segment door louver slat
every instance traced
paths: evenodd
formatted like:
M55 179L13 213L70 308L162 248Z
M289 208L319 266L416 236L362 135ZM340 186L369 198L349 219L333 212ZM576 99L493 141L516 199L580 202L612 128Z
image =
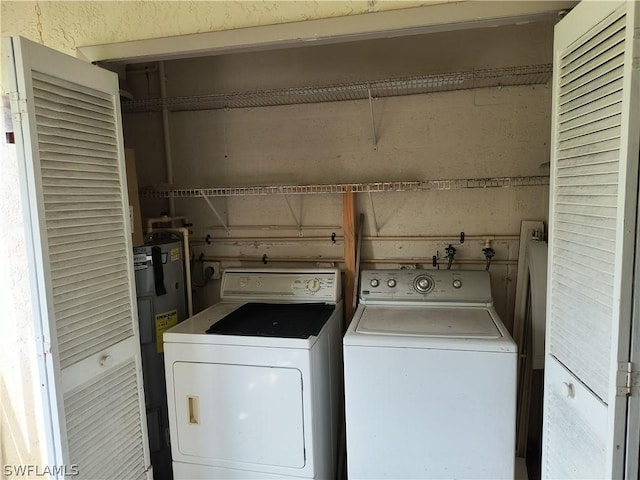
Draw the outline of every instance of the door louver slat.
M570 47L560 61L559 107L556 130L559 134L556 145L557 166L555 171L553 256L556 264L551 277L551 324L550 353L562 361L567 368L600 398L606 400L609 384L610 327L613 308L614 274L617 234L619 169L620 129L622 109L622 70L625 34L625 17L618 15L603 24L597 33L584 42ZM606 78L593 77L602 73L607 70ZM589 338L581 338L582 332L588 332ZM576 198L568 204L567 198Z
M121 216L116 213L110 215L101 213L100 216L84 216L76 214L77 215L61 215L55 218L51 218L48 223L52 228L62 228L74 226L86 227L106 225L110 225L112 226L122 224Z
M102 285L125 284L122 280L120 272L113 274L106 274L101 277L98 276L93 279L87 280L81 284L72 284L57 286L54 289L54 295L58 296L63 301L80 295L89 290L94 290Z
M618 78L620 77L615 75L615 72L622 72L624 62L622 56L620 56L608 61L584 75L563 86L563 92L560 100L562 101L568 98L569 94L583 88L592 88L593 84L589 83L594 79L613 78Z
M579 42L572 46L574 48L569 49L561 56L563 65L569 64L579 57L584 55L592 50L596 46L609 39L613 36L619 35L621 31L625 29L625 20L624 15L620 15L613 21L602 25L600 30L596 29L593 33L593 35L584 39L582 43Z
M610 128L602 129L601 122L595 121L592 125L583 127L583 133L579 136L567 139L558 138L558 142L561 150L572 149L570 148L589 146L609 141L618 141L620 137L619 119L615 119L618 125ZM585 131L590 133L584 133Z
M70 179L83 178L90 182L108 180L114 172L96 172L87 170L80 172L71 169L57 168L47 168L45 167L41 169L47 177L51 179Z
M563 195L558 197L557 205L590 205L606 207L615 207L617 202L615 197L610 195L601 195L589 197L577 195Z
M80 142L88 142L92 144L103 144L109 150L115 150L117 146L116 138L104 131L100 132L86 131L78 131L75 124L66 125L68 124L59 120L47 122L48 118L43 118L45 124L40 126L40 132L45 135L55 144L55 139L62 141L70 138ZM50 122L49 126L45 125ZM68 142L62 144L69 144Z
M49 152L41 154L41 167L45 168L68 171L95 172L102 173L117 174L119 168L114 164L109 164L101 159L97 159L94 157L87 157L75 156L71 157L56 153Z
M609 92L613 93L617 87L610 84L624 74L623 71L622 65L601 75L600 72L589 74L592 76L599 75L591 81L581 86L565 92L561 98L559 104L561 106L581 96L587 95L596 90L602 89L601 92Z
M85 149L77 147L76 148L72 147L52 144L43 144L42 149L43 157L47 158L53 154L57 154L68 157L68 161L72 161L74 156L79 157L93 157L96 162L104 161L104 165L109 165L117 167L117 162L113 162L114 158L109 152L104 152L100 149Z
M561 312L567 312L564 314L570 314L572 306L568 305L569 302L558 302L552 307ZM602 314L611 314L611 308L600 304L594 303L594 307Z
M559 117L562 123L562 132L573 125L569 124L569 120L580 119L586 115L596 112L600 112L602 117L609 116L610 112L614 113L618 110L609 108L622 100L621 85L619 81L614 81L601 88L595 90L588 94L569 101L561 106L562 112Z
M619 35L620 30L623 30L623 26L618 32L614 32L611 36L603 40L599 43L591 47L588 51L588 55L581 55L574 60L566 64L561 70L561 77L565 78L571 73L575 72L586 65L590 65L592 57L606 58L609 53L618 51L624 42L624 35Z
M584 64L577 69L570 72L562 76L560 87L565 87L576 81L581 77L590 72L595 71L599 68L608 66L609 65L616 65L616 62L620 62L623 61L622 57L624 53L624 42L618 44L596 57L592 57L589 61ZM624 41L624 35L621 35L621 36Z
M105 316L99 323L98 321L88 324L79 321L74 323L70 323L66 330L74 333L69 335L68 340L60 345L66 347L81 342L89 344L87 345L95 344L99 341L109 338L121 337L125 333L122 329L119 331L114 329L117 324L125 314L122 312L113 311L111 316ZM91 328L95 329L97 328L103 330L97 334L93 332L82 334L78 327L88 330ZM71 346L66 352L71 358L81 353L78 349L74 350Z
M60 294L58 296L59 300L58 304L61 312L63 312L70 308L98 301L107 295L116 294L125 296L127 292L127 285L118 281L105 281L94 288L89 292L75 291L68 295Z
M126 305L125 300L123 298L122 292L113 292L115 293L110 293L96 300L90 305L83 303L74 307L74 305L64 309L60 309L59 318L61 320L66 320L80 314L87 315L97 310L111 308L117 306Z
M73 237L63 236L59 238L51 240L51 245L56 246L81 246L86 245L86 242L90 242L98 240L104 238L104 234L99 232L85 235L83 239L78 239L77 237ZM119 236L118 239L125 241L124 236ZM114 234L113 236L115 239L116 237Z
M66 245L58 246L55 251L50 252L53 261L57 261L90 255L94 254L107 254L115 251L122 252L118 247L117 239L110 240L104 239L106 240L100 243L96 242L91 247L81 246L78 248L71 248L74 246Z
M38 115L48 117L54 119L63 116L60 114L70 115L78 119L76 121L93 121L104 124L103 126L113 125L112 118L105 114L99 113L89 109L79 108L61 103L57 103L53 98L44 98L35 94L35 100L39 103ZM34 84L34 91L37 91Z
M46 129L41 134L40 138L50 146L57 146L75 149L80 149L95 150L99 152L112 153L117 153L117 148L115 144L108 144L103 141L89 140L85 139L86 135L80 135L76 133L71 134L69 130L65 130L61 128L57 128L54 133L46 133L51 131L54 129Z
M113 131L112 129L108 128L104 121L89 118L70 113L52 110L41 105L41 109L36 114L36 119L43 122L48 126L54 126L62 125L68 129L75 128L76 125L80 125L80 130L98 133L109 133Z
M52 128L71 133L80 136L86 134L98 137L108 138L112 138L112 131L100 127L101 123L99 122L81 122L69 115L63 116L61 114L57 114L55 119L50 116L40 115L37 116L38 124L45 128Z
M558 231L563 233L563 239L557 241L559 246L566 242L567 248L571 248L571 245L575 245L578 252L581 247L587 251L591 251L595 252L599 255L610 255L610 258L613 258L613 251L612 249L615 245L615 240L616 232L614 231L601 229L591 226L580 225L580 234L575 234L574 225L565 222L558 222Z
M576 242L571 242L563 241L557 244L559 251L563 252L567 251L574 252L585 260L590 259L596 259L607 263L613 260L615 257L607 247L614 243L608 240L596 237L591 237L596 241L602 242L603 248L590 249L587 243L580 244ZM568 234L568 231L562 231Z
M102 106L107 109L112 108L111 100L109 96L103 93L81 85L74 83L36 71L31 71L32 78L41 82L39 85L41 89L57 92L58 95L72 99L82 99L89 104L93 103Z
M102 249L98 252L84 252L80 251L76 252L70 252L66 254L53 257L51 263L58 267L86 267L94 265L96 261L104 260L108 260L112 259L118 262L127 262L128 258L123 255L121 251L117 249L117 245L110 249L104 250Z
M137 475L144 477L144 454L138 402L138 387L135 381L136 371L134 362L128 362L112 369L89 383L69 392L65 395L64 402L68 420L69 449L71 462L81 466L79 478L94 479L111 479ZM87 432L92 432L89 449ZM123 449L122 439L126 439L127 450Z
M87 280L97 279L104 275L114 274L114 275L122 271L123 265L110 265L97 272L92 270L74 275L65 271L59 272L55 275L53 275L57 282L61 287L68 285L76 285Z

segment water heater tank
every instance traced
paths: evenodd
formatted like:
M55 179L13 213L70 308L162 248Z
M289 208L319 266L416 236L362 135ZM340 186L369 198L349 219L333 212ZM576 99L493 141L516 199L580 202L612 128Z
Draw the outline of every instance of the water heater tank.
M162 337L164 331L186 318L185 284L184 263L181 236L170 232L155 232L146 236L144 246L134 248L134 265L137 295L138 313L143 369L149 443L154 474L154 480L170 480L172 476L167 405Z

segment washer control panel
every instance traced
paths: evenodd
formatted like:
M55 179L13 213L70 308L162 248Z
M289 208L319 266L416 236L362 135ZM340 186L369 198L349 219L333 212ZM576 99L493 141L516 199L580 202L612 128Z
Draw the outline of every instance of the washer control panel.
M400 270L366 270L362 272L360 284L360 298L363 303L374 301L423 302L455 302L488 304L492 303L490 276L487 271L463 270Z

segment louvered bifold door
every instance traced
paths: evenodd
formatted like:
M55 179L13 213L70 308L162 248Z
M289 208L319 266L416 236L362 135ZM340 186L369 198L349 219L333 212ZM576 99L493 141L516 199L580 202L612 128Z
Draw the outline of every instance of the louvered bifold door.
M117 75L19 38L5 43L5 52L15 66L13 104L20 124L18 141L23 161L23 180L33 243L34 290L41 324L44 380L51 409L48 415L51 425L51 464L76 468L81 479L148 478L150 474L140 356L132 265L132 254L122 139Z
M542 473L544 478L622 478L625 464L625 426L628 402L618 369L629 361L634 253L638 196L638 153L640 96L638 90L638 20L638 4L633 2L580 3L555 28L552 131L549 266Z

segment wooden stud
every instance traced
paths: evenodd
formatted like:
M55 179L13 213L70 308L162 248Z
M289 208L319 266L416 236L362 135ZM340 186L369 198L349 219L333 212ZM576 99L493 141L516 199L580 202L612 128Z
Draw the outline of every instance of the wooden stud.
M343 193L343 221L344 243L344 294L345 316L345 326L349 325L354 313L353 303L354 287L356 279L356 229L354 207L354 195L352 191Z

